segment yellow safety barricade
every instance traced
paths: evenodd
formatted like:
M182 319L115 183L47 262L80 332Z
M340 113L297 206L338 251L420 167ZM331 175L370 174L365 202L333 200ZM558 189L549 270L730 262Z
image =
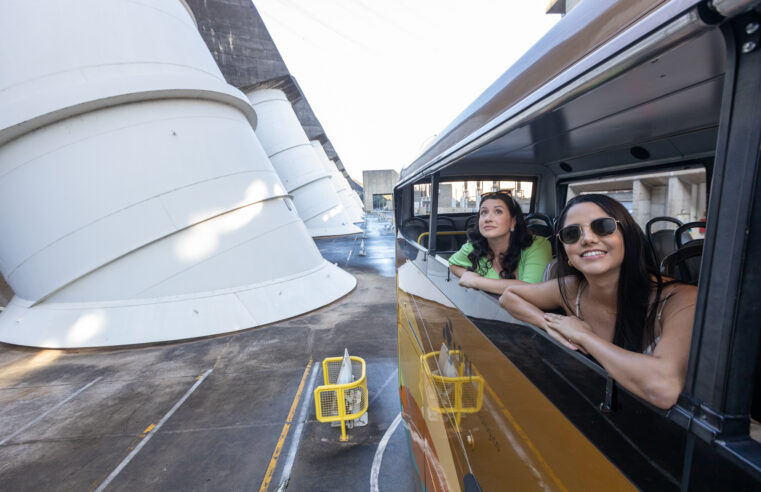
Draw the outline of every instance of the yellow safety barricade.
M359 357L351 356L353 382L344 384L336 384L343 359L343 357L325 358L322 363L324 384L314 389L314 395L317 420L321 422L341 422L341 441L347 441L346 422L357 419L367 412L368 406L368 394L365 365L365 361Z
M421 372L426 376L421 381L421 386L428 381L436 395L436 402L425 401L427 392L421 387L421 392L426 406L432 410L442 414L447 413L454 414L459 428L462 413L476 413L482 409L484 385L484 380L471 365L470 370L471 374L465 374L465 364L461 358L461 351L453 350L448 353L457 361L458 377L449 377L438 374L438 359L440 352L436 351L421 355Z

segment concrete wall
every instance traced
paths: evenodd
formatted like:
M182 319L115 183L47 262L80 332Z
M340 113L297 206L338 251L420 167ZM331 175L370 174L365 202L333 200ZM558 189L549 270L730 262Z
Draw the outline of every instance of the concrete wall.
M704 219L707 208L706 198L707 194L705 172L701 169L647 174L574 183L569 186L568 198L586 192L603 192L610 195L629 207L633 217L644 230L647 221L654 217L663 216L675 217L684 223Z
M294 111L309 140L318 140L323 144L329 159L336 162L338 170L351 182L350 177L341 162L322 126L303 93L298 83L290 73L263 21L251 0L186 0L196 19L198 29L225 78L230 84L248 93L252 90L272 88L282 90L293 106Z
M292 103L302 96L276 46L251 0L186 0L195 17L199 31L227 82L238 88L245 89L257 87L266 88L276 88L284 91Z
M393 189L399 179L399 173L394 170L372 170L370 171L363 171L363 185L364 191L363 202L365 210L370 211L373 209L373 195L380 194L393 194Z

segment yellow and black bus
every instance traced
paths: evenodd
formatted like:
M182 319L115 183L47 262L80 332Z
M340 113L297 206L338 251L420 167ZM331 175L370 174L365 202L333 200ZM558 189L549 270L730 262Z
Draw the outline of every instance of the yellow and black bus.
M761 490L761 366L758 362L761 336L761 2L750 0L586 0L578 5L462 113L414 162L404 168L394 194L396 249L400 398L421 489L431 491L482 490ZM474 223L480 193L501 189L512 189L534 233L552 237L556 216L570 197L587 192L607 193L624 204L647 233L662 270L699 286L686 383L677 404L668 410L658 409L619 386L596 361L560 346L540 329L517 321L498 305L498 296L460 286L448 267L447 258L463 244L466 229Z

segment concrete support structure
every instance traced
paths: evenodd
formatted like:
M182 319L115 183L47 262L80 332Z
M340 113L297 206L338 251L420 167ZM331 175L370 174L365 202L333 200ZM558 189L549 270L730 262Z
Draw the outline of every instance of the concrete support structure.
M246 93L259 117L259 124L256 133L272 163L282 180L289 194L293 195L296 209L313 237L342 235L360 233L361 229L355 226L349 218L342 204L327 172L315 153L284 92L276 89L261 89Z
M644 224L652 217L651 212L651 188L653 188L641 179L634 179L632 186L632 216L638 224Z
M354 193L349 187L348 183L342 174L338 170L332 161L329 160L321 143L316 140L311 140L311 144L319 160L323 165L326 172L330 175L332 184L336 190L342 205L350 219L354 223L361 223L364 219L364 213L361 207L359 207L354 199Z
M0 33L4 71L0 71L0 211L0 270L16 295L0 316L0 342L41 347L86 347L137 344L183 339L234 331L293 317L338 299L354 287L356 280L322 258L255 135L256 115L244 94L226 83L199 35L192 15L182 0L148 3L123 0L81 0L75 3L8 1L0 5L4 28Z
M650 218L661 216L668 216L676 218L683 222L695 221L704 218L707 209L706 196L707 186L705 172L701 169L646 174L637 176L621 177L573 183L569 185L567 199L585 192L604 192L619 200L630 209L633 217L643 229ZM656 227L666 227L662 223Z
M393 189L399 179L399 175L397 171L389 169L390 170L379 170L363 171L364 202L364 209L369 212L373 210L373 197L377 195L393 195Z
M691 217L695 212L691 210L692 205L696 200L691 196L692 190L691 184L676 176L669 176L667 192L667 208L674 217L684 222L689 222Z

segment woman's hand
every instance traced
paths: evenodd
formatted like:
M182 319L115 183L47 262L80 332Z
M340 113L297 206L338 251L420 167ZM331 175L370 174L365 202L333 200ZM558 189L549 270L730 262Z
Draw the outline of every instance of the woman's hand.
M587 323L574 316L567 316L550 313L544 313L545 327L549 335L566 347L572 350L580 350L585 353L587 353L583 343L587 336L591 334L592 330Z
M483 277L476 272L468 271L464 271L460 277L459 281L459 285L463 287L477 289L479 288L477 284Z

